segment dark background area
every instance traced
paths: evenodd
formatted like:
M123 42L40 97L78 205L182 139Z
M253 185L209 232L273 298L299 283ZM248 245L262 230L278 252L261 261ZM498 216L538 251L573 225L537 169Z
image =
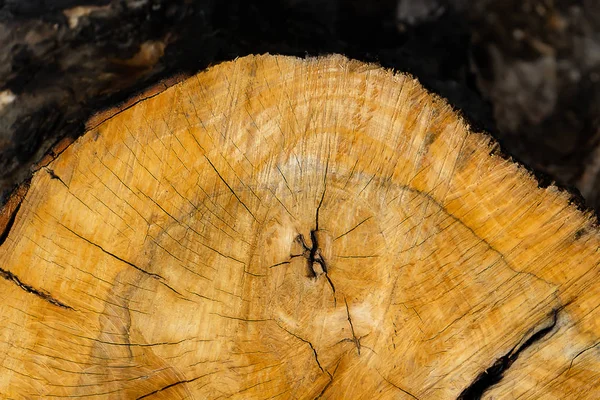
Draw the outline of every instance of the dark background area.
M475 129L489 131L501 144L503 151L537 172L544 184L554 183L581 192L588 206L600 211L600 83L600 5L596 1L526 0L285 0L264 3L235 0L0 0L0 202L14 186L28 177L32 166L61 138L82 135L86 119L95 112L118 103L159 81L178 73L194 73L210 65L240 56L265 52L303 56L337 53L414 74L429 90L442 95L466 117Z

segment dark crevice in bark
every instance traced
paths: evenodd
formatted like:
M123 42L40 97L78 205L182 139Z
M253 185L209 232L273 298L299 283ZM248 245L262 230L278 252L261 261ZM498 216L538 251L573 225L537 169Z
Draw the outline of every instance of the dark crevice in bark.
M500 358L490 367L477 376L473 383L462 391L456 400L479 400L488 389L502 380L504 372L516 361L521 353L536 342L542 339L553 330L557 323L558 314L564 306L553 310L552 315L552 322L547 326L539 330L528 338L522 345L513 347L509 352Z
M22 203L20 202L15 208L10 217L4 229L0 234L0 246L2 246L7 238L9 233L11 230L13 226Z
M74 310L74 308L52 297L52 295L42 290L38 290L30 285L23 283L16 275L9 271L0 268L0 276L5 279L14 283L19 287L26 292L33 294L41 299L54 305L65 309Z
M2 246L5 242L14 225L22 203L28 192L31 181L29 179L16 189L14 191L6 203L0 209L0 246Z

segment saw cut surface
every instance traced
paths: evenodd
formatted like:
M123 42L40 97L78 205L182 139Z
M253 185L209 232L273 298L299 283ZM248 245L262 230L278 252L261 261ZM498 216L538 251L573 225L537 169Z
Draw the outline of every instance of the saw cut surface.
M542 189L524 169L496 155L486 135L471 133L463 120L443 101L425 91L413 78L336 56L307 60L277 56L251 56L218 65L108 118L88 132L35 175L0 250L0 397L15 399L45 398L122 399L475 399L595 399L600 397L599 239L593 218L571 206L567 195L553 187Z

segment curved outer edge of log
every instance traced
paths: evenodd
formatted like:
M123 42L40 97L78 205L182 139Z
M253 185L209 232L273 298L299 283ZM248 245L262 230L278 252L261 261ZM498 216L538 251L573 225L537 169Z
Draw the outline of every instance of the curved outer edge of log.
M55 159L72 144L107 120L145 100L155 96L190 77L190 73L179 73L171 77L162 80L135 94L122 103L94 113L85 124L85 129L77 138L65 137L52 147L43 158L32 166L32 174L51 163ZM563 193L571 204L594 220L594 225L597 225L598 216L594 209L588 206L580 192L575 187L565 187L557 185L544 174L523 163L504 151L494 136L487 132L476 132L472 130L468 119L461 110L449 103L447 99L427 89L423 85L424 90L434 99L450 106L465 126L470 134L477 134L485 136L489 140L490 154L515 164L525 171L535 182L539 188L546 188L550 187ZM15 210L15 202L20 203L25 196L31 180L31 176L15 187L4 204L0 204L0 231L7 235L6 229L8 220L4 215L11 215ZM418 78L409 73L381 67L379 64L368 62L356 61L373 69L381 69L395 73L401 73L421 84ZM314 59L325 58L338 55L325 55L316 57L310 56L305 59ZM218 65L217 64L204 69L207 71ZM267 56L272 54L264 53L255 56ZM297 58L293 56L282 56L284 57Z

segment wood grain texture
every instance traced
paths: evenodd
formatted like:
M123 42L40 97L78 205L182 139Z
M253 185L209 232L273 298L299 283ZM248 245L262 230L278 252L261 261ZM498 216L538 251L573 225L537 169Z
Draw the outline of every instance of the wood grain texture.
M598 398L600 323L597 309L600 302L598 234L594 219L569 204L568 195L554 187L542 189L523 168L494 154L494 144L483 134L471 133L461 118L443 101L426 92L413 78L336 56L303 60L289 57L253 56L218 65L112 116L79 139L35 175L0 252L0 395L9 398L107 398L198 399L343 398L348 399L549 398Z

